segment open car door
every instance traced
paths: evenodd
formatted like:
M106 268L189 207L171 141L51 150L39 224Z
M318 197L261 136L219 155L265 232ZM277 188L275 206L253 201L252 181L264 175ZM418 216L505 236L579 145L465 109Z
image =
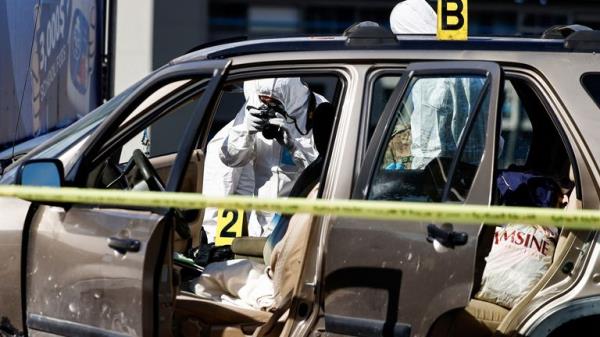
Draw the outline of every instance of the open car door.
M60 336L153 336L171 328L169 318L174 298L170 262L177 211L112 206L82 205L36 205L29 228L27 244L24 248L27 260L25 277L26 325L30 334ZM204 113L214 105L228 67L228 61L192 61L165 67L149 77L135 92L108 117L85 145L79 162L67 177L72 177L69 183L81 187L90 186L88 176L97 166L111 157L107 154L127 141L134 133L148 128L149 123L171 109L190 103L194 108L180 142L168 180L163 188L167 191L179 191L185 172L209 114ZM144 99L182 79L193 84L159 100L128 123L128 119L136 110Z
M497 117L503 75L498 63L460 61L416 63L411 64L389 100L370 144L353 193L353 199L405 201L488 205L492 198L493 174ZM327 240L322 298L325 314L325 331L350 336L426 336L432 323L445 312L466 306L471 296L480 224L438 223L423 221L373 221L339 218L331 222Z

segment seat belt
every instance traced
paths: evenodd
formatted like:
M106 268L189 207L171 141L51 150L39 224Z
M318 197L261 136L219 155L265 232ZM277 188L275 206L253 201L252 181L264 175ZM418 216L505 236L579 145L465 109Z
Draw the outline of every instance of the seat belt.
M315 93L309 90L308 104L307 111L307 116L306 120L305 131L307 132L311 130L313 126L313 114L315 113L316 107L317 107Z

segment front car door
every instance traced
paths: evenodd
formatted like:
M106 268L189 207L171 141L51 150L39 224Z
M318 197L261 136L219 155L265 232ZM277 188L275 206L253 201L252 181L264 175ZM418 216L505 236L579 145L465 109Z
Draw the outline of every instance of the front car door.
M30 224L26 252L26 321L29 332L37 335L84 336L150 336L156 333L162 320L163 329L171 328L164 320L170 313L163 308L172 305L173 294L168 293L171 282L168 265L175 220L175 212L168 210L82 205L35 205L37 209ZM119 170L125 166L119 159L135 135L150 128L153 122L166 113L191 105L193 109L186 129L178 132L181 138L168 180L163 187L168 191L178 191L202 126L206 124L205 111L213 105L228 67L225 61L212 62L192 62L166 67L153 75L116 109L90 138L78 162L67 177L74 186L116 188L117 184L105 181L103 174L94 174L106 162L102 172ZM146 99L170 84L186 82L180 90L140 110ZM168 290L159 294L159 288Z
M494 146L497 114L503 73L495 62L459 62L412 63L393 93L378 124L368 150L353 193L353 199L412 201L437 203L444 202L464 204L490 204L492 196ZM466 306L472 291L476 251L480 224L447 224L422 221L373 221L339 218L331 222L327 238L323 280L324 288L321 295L325 313L325 331L339 334L359 336L425 336L432 323L445 312ZM447 233L454 233L448 241Z

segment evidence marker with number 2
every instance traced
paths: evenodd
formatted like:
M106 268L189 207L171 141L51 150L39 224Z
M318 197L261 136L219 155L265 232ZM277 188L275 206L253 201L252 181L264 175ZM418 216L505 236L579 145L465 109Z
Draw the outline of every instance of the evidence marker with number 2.
M236 237L247 236L247 226L246 226L244 210L240 209L219 209L217 217L217 225L215 241L215 246L220 246L231 245L233 241Z

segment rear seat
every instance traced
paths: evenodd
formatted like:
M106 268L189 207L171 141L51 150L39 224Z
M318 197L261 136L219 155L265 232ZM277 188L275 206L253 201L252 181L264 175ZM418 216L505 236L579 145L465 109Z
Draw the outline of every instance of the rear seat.
M442 316L432 327L428 337L469 337L500 336L509 335L514 331L515 320L527 309L531 301L560 270L576 238L570 230L562 229L557 242L553 262L543 277L512 309L508 309L496 304L472 298L466 308ZM571 192L566 209L571 210L582 209L582 203L577 198L576 189Z
M566 261L567 256L576 239L575 235L572 231L562 228L556 246L552 264L540 280L507 314L497 328L498 332L502 334L508 334L513 328L513 322L528 306L531 300L542 290L546 287L548 283L557 273L561 272L562 267ZM573 188L566 209L568 211L582 209L582 201L577 199L577 191Z

